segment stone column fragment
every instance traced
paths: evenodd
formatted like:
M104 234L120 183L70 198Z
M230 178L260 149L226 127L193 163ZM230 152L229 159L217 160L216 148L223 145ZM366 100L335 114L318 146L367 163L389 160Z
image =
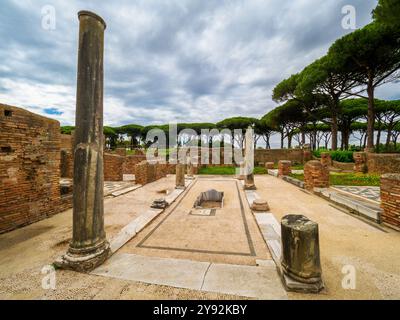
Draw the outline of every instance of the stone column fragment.
M310 220L306 217L302 215L288 215L283 217L281 222L282 252L281 260L282 274L282 279L285 286L289 291L305 292L312 293L318 293L324 286L322 280L322 273L320 261L319 240L318 224Z
M79 34L78 68L76 114L76 123L74 147L74 174L73 178L74 184L73 211L73 236L67 253L57 262L59 266L85 272L93 269L103 262L108 257L109 247L104 228L103 193L104 184L103 167L103 150L104 146L103 127L103 67L104 33L106 25L103 19L94 13L82 10L78 15L80 23Z
M176 165L176 189L185 189L185 165L180 163Z

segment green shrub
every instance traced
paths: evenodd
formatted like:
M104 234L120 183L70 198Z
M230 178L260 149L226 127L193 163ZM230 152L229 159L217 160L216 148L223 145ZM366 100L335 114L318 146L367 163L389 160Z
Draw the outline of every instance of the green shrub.
M329 152L331 156L332 160L339 162L350 163L354 162L353 157L353 151L344 150L328 151L327 149L321 148L317 150L314 150L313 152L314 156L320 158L322 152Z

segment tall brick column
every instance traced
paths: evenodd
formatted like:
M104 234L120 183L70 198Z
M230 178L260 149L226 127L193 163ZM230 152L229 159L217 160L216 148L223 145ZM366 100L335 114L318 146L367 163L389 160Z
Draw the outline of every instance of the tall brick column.
M287 176L291 174L291 161L287 160L280 160L278 163L278 175L281 176Z
M381 207L383 210L381 217L383 222L398 229L400 232L400 174L385 174L381 176Z
M74 146L74 180L73 217L73 236L68 251L56 264L62 267L83 272L92 270L100 264L108 257L109 247L104 228L103 193L104 184L103 165L103 150L104 146L103 127L103 67L104 33L106 25L102 18L91 12L81 11L78 15L80 23L79 34L78 68L75 141Z
M313 160L306 163L304 169L304 176L305 188L308 190L313 191L314 188L325 188L329 187L329 170L326 166L322 165L320 161L316 160Z

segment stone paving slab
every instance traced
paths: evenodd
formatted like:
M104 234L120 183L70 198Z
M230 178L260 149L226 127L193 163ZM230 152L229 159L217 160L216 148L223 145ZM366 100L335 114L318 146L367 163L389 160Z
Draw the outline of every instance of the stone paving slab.
M91 272L92 274L102 276L142 282L154 284L212 292L224 293L253 298L266 299L287 299L286 293L277 274L275 266L270 264L261 262L260 266L249 266L226 264L219 264L182 259L164 258L144 256L133 254L121 253L117 253L101 266Z
M237 295L261 299L287 299L286 292L283 287L275 266L247 266L239 265L217 264L211 264L204 281L202 288L202 290L207 291L232 294Z
M93 271L92 274L103 276L136 281L160 285L165 285L182 288L200 290L202 286L205 273L209 267L210 263L206 262L201 262L179 259L172 259L143 256L132 254L118 253L113 256L101 266Z
M139 185L128 186L130 187L125 187L122 189L118 189L118 191L113 192L110 194L114 197L118 197L119 196L135 190L141 187L143 185L141 185L137 184Z

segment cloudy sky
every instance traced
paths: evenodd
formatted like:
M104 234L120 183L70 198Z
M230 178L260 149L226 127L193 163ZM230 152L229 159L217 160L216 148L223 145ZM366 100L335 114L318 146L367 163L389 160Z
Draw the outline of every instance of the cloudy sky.
M357 28L371 22L371 10L376 6L377 0L254 0L152 0L132 1L118 0L110 1L2 0L0 12L0 102L26 108L34 112L60 120L63 125L74 124L78 28L77 12L84 9L94 11L103 17L107 23L105 39L105 125L120 125L129 123L146 124L165 123L169 121L186 122L215 122L231 116L262 116L275 106L271 98L272 89L281 80L325 54L333 40L351 31L342 28L342 6L351 4L356 8ZM400 99L400 84L392 84L379 88L377 97L388 99ZM54 31L42 27L44 9L46 5L54 6L56 17L56 23Z

